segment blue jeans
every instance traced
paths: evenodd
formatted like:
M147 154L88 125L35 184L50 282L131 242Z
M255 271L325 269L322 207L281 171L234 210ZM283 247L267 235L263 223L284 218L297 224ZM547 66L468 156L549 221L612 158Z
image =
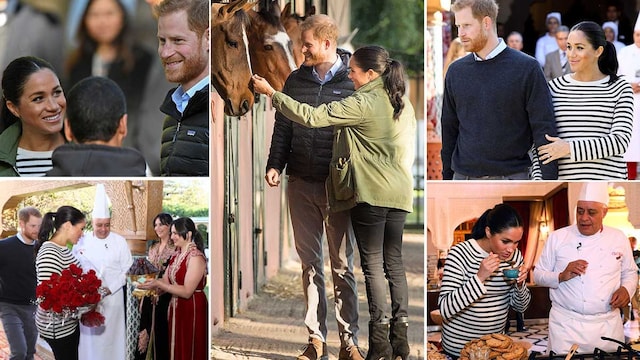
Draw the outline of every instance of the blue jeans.
M0 302L0 317L10 348L10 360L33 360L36 349L36 345L38 334L35 322L35 317L36 305L18 305L4 302Z
M361 203L351 209L351 218L361 259L361 264L365 279L370 318L370 322L375 323L379 322L385 317L386 299L386 288L390 290L392 317L408 316L408 289L406 275L402 257L402 248L403 232L407 214L406 211L391 208L372 206L365 203Z

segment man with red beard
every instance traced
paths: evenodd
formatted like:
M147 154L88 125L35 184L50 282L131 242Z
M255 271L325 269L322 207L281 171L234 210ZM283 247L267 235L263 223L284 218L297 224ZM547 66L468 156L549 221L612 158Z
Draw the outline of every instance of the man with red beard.
M36 305L34 303L36 295L36 275L34 246L37 241L42 221L42 215L36 208L26 207L18 211L18 217L20 230L16 235L0 241L0 319L9 344L10 354L10 359L32 359L36 351L36 344L38 337L38 332L35 322Z
M549 336L548 349L558 354L568 353L573 343L579 345L578 353L591 353L596 347L605 351L615 351L618 345L612 342L600 339L603 335L624 342L625 338L619 309L627 306L630 301L630 296L634 294L638 283L637 269L627 237L621 230L602 225L608 210L608 186L606 182L583 183L577 202L576 213L576 224L559 229L550 234L534 271L534 280L537 285L550 287L549 292L552 305L549 315Z
M205 0L165 0L154 7L158 18L158 37L159 43L158 52L163 66L166 79L170 82L180 84L177 88L170 90L161 106L160 110L167 115L163 125L160 168L162 176L208 176L209 160L209 142L208 117L209 95L208 87L209 81L209 2Z
M496 23L498 7L494 0L458 0L452 6L459 35L465 51L473 53L454 61L449 68L445 81L442 121L442 148L443 176L444 180L474 180L478 179L495 180L557 179L557 164L553 162L545 166L539 162L535 148L540 145L548 143L544 135L556 133L552 100L542 70L535 59L523 53L507 47L504 41L497 36ZM535 143L533 151L529 153Z

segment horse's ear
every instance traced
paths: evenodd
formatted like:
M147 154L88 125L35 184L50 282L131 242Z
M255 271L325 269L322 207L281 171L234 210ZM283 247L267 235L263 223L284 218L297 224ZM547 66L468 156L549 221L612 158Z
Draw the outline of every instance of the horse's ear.
M310 7L307 12L306 16L311 16L316 14L316 9L315 5L314 5Z
M283 9L280 15L281 18L285 18L291 15L291 2L288 2Z
M234 2L229 4L222 8L227 8L226 11L228 13L234 13L242 9L246 6L247 0L238 0Z
M242 11L243 10L246 12L253 9L255 5L255 3L250 2L246 2L242 7Z
M280 7L279 6L278 1L274 0L270 2L269 7L269 11L274 17L279 18L281 15Z

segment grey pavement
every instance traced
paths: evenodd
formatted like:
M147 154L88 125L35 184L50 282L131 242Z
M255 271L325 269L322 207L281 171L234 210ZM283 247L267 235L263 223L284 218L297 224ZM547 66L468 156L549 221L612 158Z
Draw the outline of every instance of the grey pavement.
M300 263L292 262L280 270L254 297L249 304L247 310L232 318L226 319L224 329L212 339L212 359L226 360L245 359L249 360L262 359L294 359L302 350L308 339L308 333L303 322L304 304L300 273ZM424 359L424 248L425 238L423 233L405 233L403 253L409 288L409 342L411 349L410 359ZM364 353L369 346L367 324L369 319L364 280L358 256L356 259L355 274L358 281L360 320L359 344ZM327 342L330 360L337 359L340 344L338 336L334 312L332 306L329 310L328 321L329 332ZM327 293L332 297L332 285L328 275ZM325 273L330 274L328 259L325 263Z

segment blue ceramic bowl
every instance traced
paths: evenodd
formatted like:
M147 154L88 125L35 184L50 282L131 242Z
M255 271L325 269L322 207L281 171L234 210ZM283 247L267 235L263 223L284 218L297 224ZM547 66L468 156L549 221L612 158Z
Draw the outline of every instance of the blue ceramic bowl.
M506 278L507 277L509 279L517 279L519 274L519 269L515 268L517 269L504 269L503 272Z

